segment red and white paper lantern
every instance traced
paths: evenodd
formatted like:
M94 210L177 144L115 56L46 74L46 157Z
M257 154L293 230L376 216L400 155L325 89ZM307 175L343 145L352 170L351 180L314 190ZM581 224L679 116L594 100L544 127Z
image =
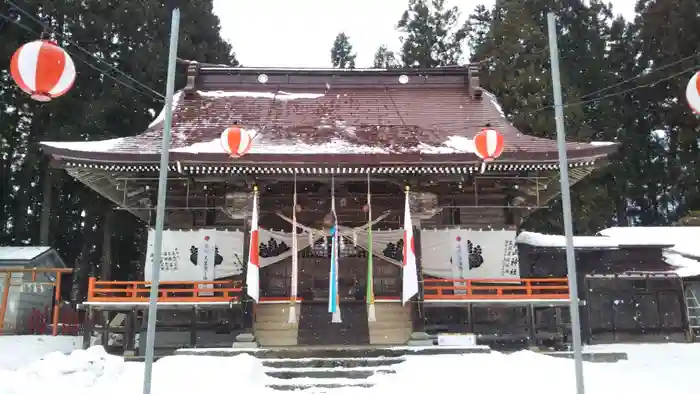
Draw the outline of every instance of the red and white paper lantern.
M686 97L689 105L693 111L695 113L700 115L700 71L697 71L690 80L687 86L686 91Z
M243 156L251 149L253 137L250 131L237 127L228 127L222 134L220 139L222 147L231 157L237 158Z
M75 66L69 54L63 49L50 41L38 40L23 45L12 56L10 69L12 77L21 90L31 95L32 99L42 102L47 102L66 93L72 87L76 77Z
M499 157L503 153L504 147L504 143L503 136L495 130L488 128L484 128L474 138L474 150L477 156L478 156L485 161L491 161Z

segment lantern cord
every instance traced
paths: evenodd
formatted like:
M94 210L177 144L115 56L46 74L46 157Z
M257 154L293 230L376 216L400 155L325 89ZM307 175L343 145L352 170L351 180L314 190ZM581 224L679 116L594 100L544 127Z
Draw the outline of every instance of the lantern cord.
M87 55L98 61L98 62L108 66L110 71L114 71L150 92L160 99L164 99L163 95L137 80L114 66L99 58L63 34L54 30L34 15L20 7L12 0L7 0L6 2L27 17L41 25L46 32L50 32L61 38Z

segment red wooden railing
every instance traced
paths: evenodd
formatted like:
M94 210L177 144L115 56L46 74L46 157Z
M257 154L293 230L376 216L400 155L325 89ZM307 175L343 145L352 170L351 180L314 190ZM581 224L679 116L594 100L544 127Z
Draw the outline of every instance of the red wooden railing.
M438 300L530 300L536 299L567 300L569 288L567 278L528 278L525 279L424 279L424 297L425 301Z
M233 281L219 280L221 281L167 281L161 282L158 291L158 302L163 303L199 302L203 303L218 302L230 302L240 300L243 289ZM99 281L91 277L89 281L88 292L88 302L108 302L113 303L126 302L148 302L150 295L150 282L140 281Z

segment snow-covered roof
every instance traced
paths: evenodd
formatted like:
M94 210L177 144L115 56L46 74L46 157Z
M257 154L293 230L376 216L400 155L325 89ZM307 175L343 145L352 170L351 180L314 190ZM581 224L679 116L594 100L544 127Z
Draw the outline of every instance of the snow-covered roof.
M566 245L566 238L562 235L544 234L532 232L522 232L516 237L516 242L519 243L537 247L541 247L564 248ZM575 248L616 248L620 245L615 240L608 237L600 236L573 236L573 243Z
M19 246L15 247L11 246L0 247L0 261L29 261L50 250L50 248L45 246Z
M466 67L428 71L412 70L375 70L367 71L244 69L201 68L193 85L176 94L173 101L173 117L171 147L171 161L225 163L232 161L219 142L222 131L235 124L253 131L256 136L248 154L238 159L236 164L274 163L293 159L302 164L323 162L370 165L393 164L482 164L474 152L473 137L486 126L497 130L503 135L504 151L498 163L506 166L524 162L537 163L503 168L513 170L524 166L528 169L556 169L556 141L522 134L505 117L495 96L479 86L469 88L473 81ZM48 154L67 159L106 163L156 162L160 153L165 110L161 110L147 129L139 135L97 142L42 142ZM568 142L569 160L591 166L599 159L617 151L617 145ZM257 79L263 70L271 79L265 83ZM400 83L397 72L409 77L409 81ZM482 97L473 94L477 87Z
M682 278L697 276L700 276L700 261L693 259L671 251L667 251L663 253L664 261L675 268L671 271Z
M574 247L581 248L613 249L621 247L642 246L655 246L664 248L663 255L664 261L673 268L667 272L682 277L700 276L700 227L613 227L601 231L595 236L574 236ZM521 232L516 239L516 242L538 247L564 248L566 245L564 236L529 232Z
M687 253L684 254L695 256L700 256L700 227L686 226L688 227L643 227L640 226L636 227L613 227L599 231L599 234L613 238L622 245L655 246L682 247Z

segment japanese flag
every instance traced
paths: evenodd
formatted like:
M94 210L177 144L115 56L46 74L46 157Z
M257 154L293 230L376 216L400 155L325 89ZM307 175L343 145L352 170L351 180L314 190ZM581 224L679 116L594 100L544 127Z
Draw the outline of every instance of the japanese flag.
M413 232L409 200L409 191L406 192L404 227L404 247L403 256L402 279L403 283L402 296L402 301L404 305L411 298L418 293L418 282Z

